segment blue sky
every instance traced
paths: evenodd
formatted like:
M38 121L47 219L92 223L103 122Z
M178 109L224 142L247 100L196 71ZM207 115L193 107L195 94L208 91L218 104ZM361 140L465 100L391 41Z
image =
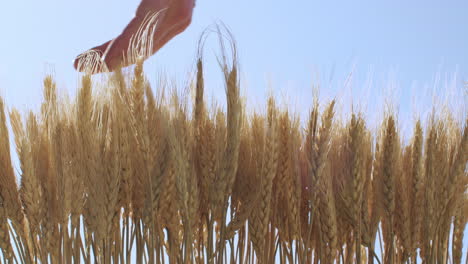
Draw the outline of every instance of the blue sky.
M468 37L466 33L468 1L460 1L295 1L239 0L235 1L197 0L192 24L185 32L174 39L146 63L146 71L150 78L161 72L167 73L171 78L181 80L193 69L198 37L205 28L217 21L222 21L231 29L237 41L243 76L244 89L252 100L260 100L269 88L279 94L288 94L302 108L310 99L311 86L320 82L322 92L335 96L343 92L343 83L352 72L354 89L363 88L370 72L375 85L370 92L356 95L363 101L370 101L392 81L397 84L399 91L397 100L405 111L410 111L411 100L421 94L425 86L433 87L436 74L441 75L441 83L457 74L456 87L463 100L463 81L468 79ZM116 36L131 18L138 4L138 0L117 1L113 0L91 0L69 1L50 0L34 1L11 1L0 3L0 30L2 37L0 45L0 90L2 95L6 97L8 104L17 106L37 104L41 97L41 81L44 74L53 70L56 74L59 86L73 93L79 76L72 67L72 59L81 52ZM208 87L209 92L222 98L223 91L219 85L220 74L214 59L207 63L207 79L214 84ZM215 54L216 48L207 48L207 55Z
M411 121L414 116L413 112L427 113L433 97L450 102L450 106L466 117L467 88L463 87L468 78L468 1L400 1L333 1L300 0L294 1L260 0L198 0L195 9L192 24L185 32L174 39L146 63L146 72L150 80L163 71L172 79L186 80L194 66L198 38L203 30L217 21L221 21L230 28L237 41L241 65L243 89L253 106L270 91L287 99L297 112L306 113L311 102L312 86L319 84L325 97L344 97L348 93L365 105L375 105L369 109L381 108L381 94L388 94L389 87L394 87L394 100L399 105L401 119ZM73 58L81 52L115 37L132 17L139 0L82 0L78 1L48 0L5 0L0 2L0 94L5 97L7 104L22 109L37 107L42 97L41 81L45 73L55 72L60 89L74 95L79 76L72 67ZM206 48L208 93L222 100L224 91L220 82L221 76L213 55L217 50L213 44ZM369 79L373 80L372 85L367 85ZM209 43L215 43L216 39L212 38Z

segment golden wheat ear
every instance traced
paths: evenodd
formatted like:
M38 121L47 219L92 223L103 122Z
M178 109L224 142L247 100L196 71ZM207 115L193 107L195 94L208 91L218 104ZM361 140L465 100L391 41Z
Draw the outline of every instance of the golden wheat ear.
M95 74L101 72L108 72L109 70L104 60L104 55L103 57L104 52L96 48L94 48L83 53L77 56L73 63L76 70L87 74Z
M155 49L154 37L155 37L158 26L159 20L161 16L168 8L163 9L156 12L148 12L144 18L142 22L135 33L131 37L129 41L129 45L125 55L122 62L122 65L130 65L135 64L139 60L145 60L153 54Z

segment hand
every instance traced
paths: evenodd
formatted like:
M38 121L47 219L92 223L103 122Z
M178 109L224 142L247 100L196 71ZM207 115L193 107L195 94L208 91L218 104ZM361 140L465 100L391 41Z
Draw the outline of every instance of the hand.
M92 74L115 70L120 67L125 67L135 63L137 59L146 59L155 53L175 36L182 32L190 25L194 6L196 0L142 0L138 8L134 17L119 36L99 46L93 48L77 56L74 62L74 68L81 72L87 72Z

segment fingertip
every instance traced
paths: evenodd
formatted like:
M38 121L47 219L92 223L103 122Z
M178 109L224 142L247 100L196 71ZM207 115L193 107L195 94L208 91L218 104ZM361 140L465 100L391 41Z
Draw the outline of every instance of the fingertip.
M78 67L79 63L79 59L77 56L73 61L73 66L75 70L79 71Z
M73 61L73 66L76 71L89 74L93 74L97 73L102 72L102 62L101 60L102 52L98 50L92 49L78 55Z

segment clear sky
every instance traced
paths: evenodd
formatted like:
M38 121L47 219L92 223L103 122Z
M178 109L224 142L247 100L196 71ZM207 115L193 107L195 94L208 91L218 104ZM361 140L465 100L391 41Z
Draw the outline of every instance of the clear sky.
M229 27L237 40L244 87L251 104L261 100L268 89L273 89L276 94L286 95L299 112L307 112L306 105L310 105L312 85L320 83L323 93L334 96L346 93L344 82L365 92L354 94L357 100L369 104L375 103L377 96L390 86L397 87L396 101L401 105L400 112L404 119L413 117L414 101L422 101L423 108L415 108L420 112L427 112L431 96L441 97L447 100L466 116L467 88L463 86L468 79L468 0L433 1L429 0L358 1L276 0L197 0L192 24L185 32L174 39L146 63L146 72L151 78L163 71L173 79L184 80L193 68L198 38L203 30L217 21L221 21ZM8 105L22 108L37 107L42 97L41 81L44 75L54 69L60 89L74 93L79 76L72 67L73 58L81 52L115 37L132 17L139 0L83 0L75 1L53 0L3 0L0 4L0 94L5 97ZM207 65L208 92L221 99L224 91L217 83L221 73L212 59ZM208 55L215 53L217 49L208 47L206 51ZM373 85L366 85L368 79L373 79ZM348 76L353 76L348 83Z
M379 93L393 80L400 89L398 100L404 107L411 105L411 99L420 94L425 85L432 87L437 74L441 75L442 90L445 78L451 79L457 74L455 85L461 95L454 98L464 100L463 81L468 80L468 34L466 34L468 2L460 0L456 1L333 1L300 0L294 1L262 0L197 0L192 25L151 58L146 65L146 71L150 78L164 70L171 78L180 80L193 69L198 37L205 28L217 21L222 21L230 28L237 40L245 88L251 97L261 99L270 82L274 90L299 99L295 102L301 105L310 99L311 86L320 80L323 94L329 92L335 97L341 90L348 75L352 72L354 87L363 87L370 72L375 86L359 100L365 101L373 98L372 94ZM139 0L90 0L70 1L48 0L4 0L0 5L0 93L6 97L8 105L36 105L41 97L41 81L44 74L54 68L60 88L74 92L78 78L72 66L72 61L77 54L112 38L120 32L133 15ZM208 64L208 82L216 80L220 75L214 60ZM223 94L223 88L214 85L208 88L212 94ZM217 49L208 48L206 54L213 54ZM328 87L330 79L335 83L332 88Z

